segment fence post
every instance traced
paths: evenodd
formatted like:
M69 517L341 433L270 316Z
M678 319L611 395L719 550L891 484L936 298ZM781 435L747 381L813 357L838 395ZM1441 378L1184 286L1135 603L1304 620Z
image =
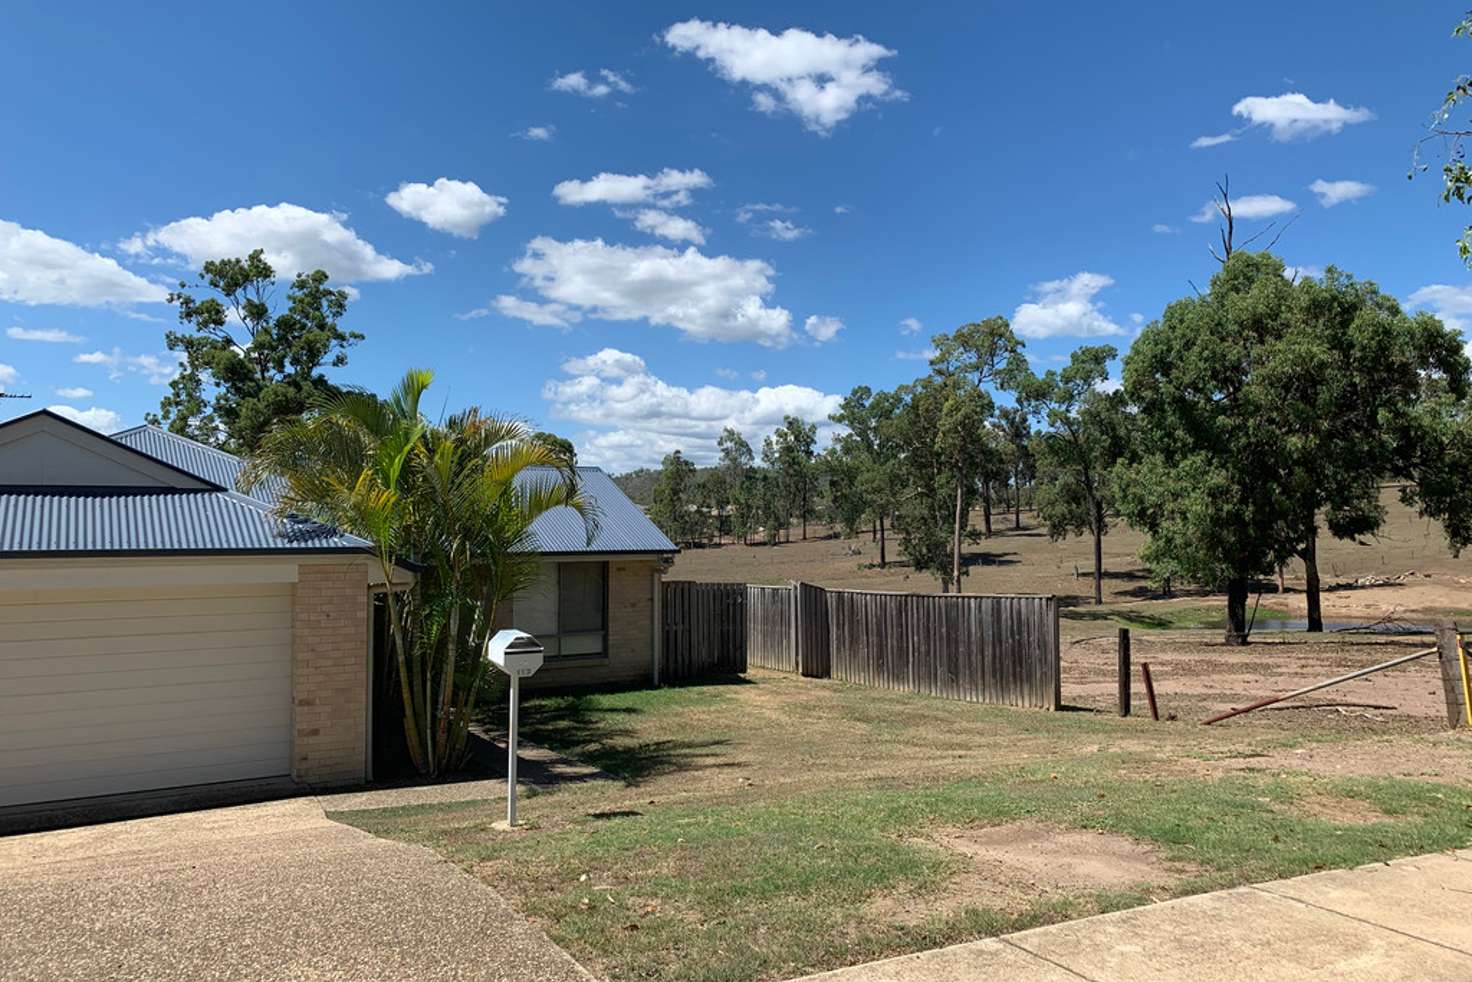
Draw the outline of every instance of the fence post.
M1472 656L1463 653L1457 627L1453 621L1439 621L1436 627L1436 637L1446 706L1448 727L1452 729L1472 724L1472 714L1464 703L1472 686L1463 676L1464 666L1463 660Z
M1122 717L1129 717L1131 710L1131 642L1130 629L1121 627L1118 631L1117 671L1118 675L1118 714Z

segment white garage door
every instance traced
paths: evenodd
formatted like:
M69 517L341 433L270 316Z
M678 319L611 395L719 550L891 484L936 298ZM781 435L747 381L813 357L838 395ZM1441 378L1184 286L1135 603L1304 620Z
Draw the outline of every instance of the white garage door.
M0 591L0 806L287 774L290 766L291 700L291 585L277 584Z

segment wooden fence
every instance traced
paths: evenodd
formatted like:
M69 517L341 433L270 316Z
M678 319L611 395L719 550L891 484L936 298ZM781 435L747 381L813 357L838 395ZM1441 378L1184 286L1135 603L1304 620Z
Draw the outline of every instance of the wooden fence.
M682 681L709 675L737 674L747 671L746 586L738 583L700 583L685 581L666 581L663 585L663 629L660 677L661 681Z
M795 621L795 592L791 586L764 586L746 585L746 622L747 660L749 665L781 671L797 672L798 668L794 631Z
M1057 598L1044 596L931 595L826 589L802 582L787 586L750 586L734 583L700 584L673 580L665 584L662 677L671 680L745 671L747 665L974 702L1056 710L1061 705Z

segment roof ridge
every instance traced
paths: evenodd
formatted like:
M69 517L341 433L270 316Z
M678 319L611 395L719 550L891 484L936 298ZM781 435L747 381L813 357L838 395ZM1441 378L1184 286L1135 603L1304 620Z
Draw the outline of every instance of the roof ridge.
M181 434L175 433L153 424L140 424L111 435L108 439L114 439L141 430L152 431L168 439L181 441L201 450L218 455L243 464L243 459L239 456Z

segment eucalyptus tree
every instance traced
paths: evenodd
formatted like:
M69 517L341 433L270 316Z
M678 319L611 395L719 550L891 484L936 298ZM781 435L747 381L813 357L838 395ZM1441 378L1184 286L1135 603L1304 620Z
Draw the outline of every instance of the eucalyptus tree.
M887 567L887 524L893 514L895 497L898 492L902 460L895 436L894 421L903 400L893 391L874 391L862 385L853 389L829 419L847 429L837 440L834 447L857 468L857 491L864 504L865 513L874 524L875 535L879 548L879 567Z

